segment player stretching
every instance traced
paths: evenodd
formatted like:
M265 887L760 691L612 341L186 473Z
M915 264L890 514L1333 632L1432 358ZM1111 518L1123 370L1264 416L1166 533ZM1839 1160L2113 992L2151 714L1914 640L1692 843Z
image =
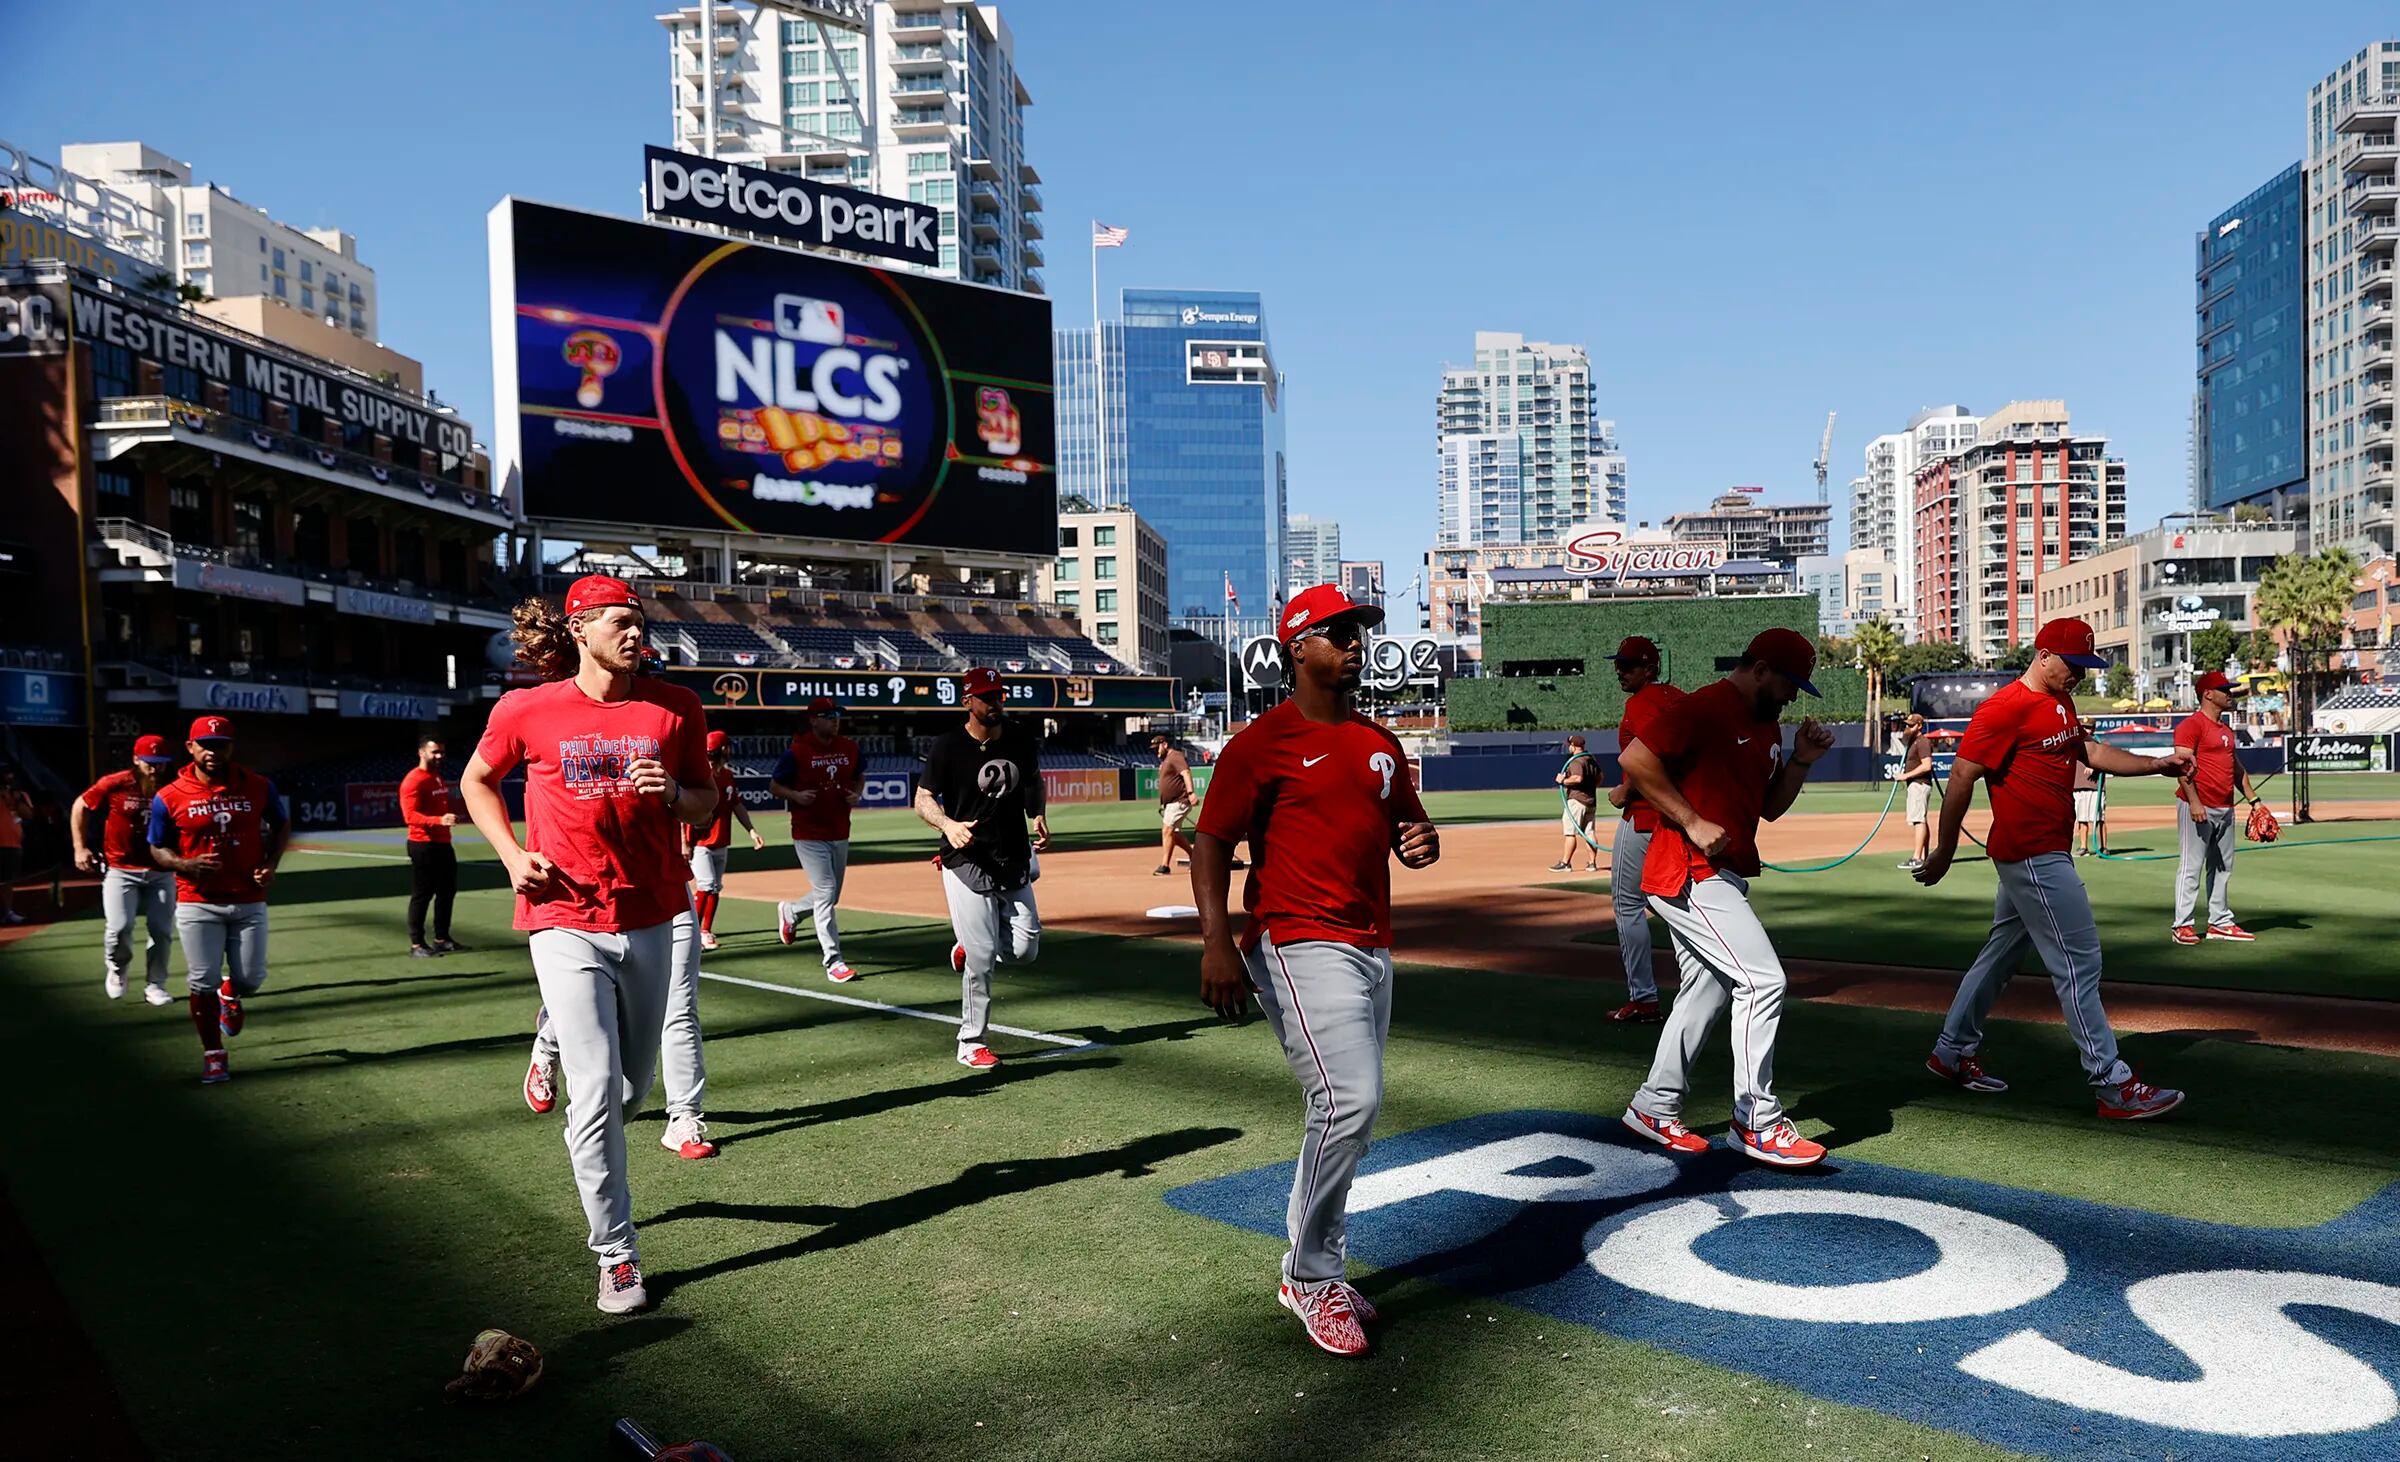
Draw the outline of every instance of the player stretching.
M704 716L694 693L640 674L645 622L638 598L626 582L597 574L574 581L561 613L537 597L518 606L513 615L519 656L549 683L509 692L496 704L460 785L471 818L502 860L517 896L514 927L527 932L549 1032L560 1050L568 1099L565 1137L599 1269L598 1308L621 1314L646 1307L627 1180L623 1119L646 1097L658 1058L673 976L675 919L690 909L677 825L707 822L718 798L707 765ZM526 844L517 844L500 780L520 765L526 770Z
M411 958L427 958L465 950L450 937L458 874L452 831L457 821L442 774L444 744L438 736L424 736L418 744L419 763L400 782L398 798L406 829L412 888L407 910ZM426 942L426 914L430 905L433 918L433 940Z
M2071 864L2073 769L2079 761L2109 775L2178 774L2191 756L2181 745L2165 758L2142 757L2087 739L2074 714L2070 695L2087 670L2107 666L2085 621L2059 618L2039 627L2035 658L2019 680L2001 688L1976 709L1957 751L1942 805L1936 845L1914 877L1931 887L1948 872L1977 780L1988 781L1992 820L1988 851L1999 878L1993 929L1963 979L1927 1066L1933 1073L1975 1093L2002 1093L2008 1084L1984 1071L1978 1059L1987 1012L2031 946L2047 967L2103 1118L2156 1118L2181 1103L2184 1093L2142 1083L2122 1058L2100 999L2101 949L2086 889Z
M1614 1023L1655 1024L1661 1021L1647 898L1642 888L1642 872L1657 823L1657 811L1621 776L1619 785L1611 790L1610 802L1623 810L1612 843L1611 884L1621 963L1627 986L1627 1002L1607 1017ZM1683 698L1686 693L1663 680L1659 651L1647 637L1626 637L1613 655L1618 681L1627 698L1618 733L1620 754L1642 736L1663 710Z
M265 898L285 846L287 821L271 780L233 762L233 724L225 717L208 715L193 721L186 744L191 763L151 799L147 835L155 864L172 871L177 878L177 929L187 965L188 1010L204 1052L203 1083L216 1084L230 1079L224 1038L240 1033L246 1022L241 1000L259 990L266 980L268 923Z
M763 850L765 842L745 808L729 765L727 732L710 731L706 743L711 782L719 794L715 810L704 829L686 831L690 873L695 896L698 950L714 951L720 945L712 929L732 840L731 823L737 819L749 837L753 850Z
M795 737L773 773L769 791L790 806L790 828L798 861L811 882L806 901L778 903L778 932L783 945L795 943L797 920L805 913L813 914L824 972L831 983L848 983L856 974L843 958L836 910L846 873L852 812L863 796L865 768L858 745L840 732L841 708L831 697L817 696L808 707L808 734Z
M74 866L87 873L103 868L105 992L112 1001L125 995L136 919L144 921L147 935L145 999L155 1007L173 1002L166 988L171 949L175 939L176 881L172 872L157 866L145 835L151 803L174 759L161 736L145 735L134 741L131 765L101 778L69 808ZM87 821L96 814L102 822L101 848L96 854L88 838Z
M1657 809L1658 821L1642 870L1642 888L1670 930L1681 982L1649 1075L1621 1119L1634 1132L1682 1154L1704 1151L1708 1144L1680 1121L1695 1059L1730 1003L1734 1084L1731 1146L1760 1162L1787 1167L1810 1166L1825 1157L1825 1147L1803 1137L1785 1116L1773 1092L1773 1065L1786 979L1780 960L1746 896L1761 867L1755 838L1760 819L1775 820L1791 807L1814 764L1833 744L1832 734L1810 718L1801 721L1789 760L1781 758L1779 717L1802 692L1813 695L1814 644L1791 629L1773 628L1754 636L1730 674L1665 707L1622 754L1627 781Z
M1398 739L1354 710L1367 628L1382 622L1382 609L1353 602L1339 586L1326 583L1294 596L1278 625L1294 695L1238 732L1218 760L1198 829L1192 883L1202 922L1202 1000L1223 1017L1239 1018L1255 994L1303 1091L1307 1120L1286 1219L1290 1248L1282 1262L1278 1301L1299 1316L1312 1343L1335 1355L1361 1354L1375 1311L1346 1280L1346 1204L1354 1173L1368 1146L1381 1097L1393 982L1389 858L1420 869L1439 859L1438 834L1423 811ZM1246 837L1254 854L1242 897L1249 925L1237 949L1227 911L1232 850Z
M2225 720L2243 692L2219 671L2209 671L2195 681L2199 707L2175 728L2174 745L2190 750L2191 761L2177 794L2184 812L2176 818L2179 835L2179 860L2172 940L2185 946L2201 942L2194 918L2205 893L2208 916L2206 938L2249 943L2257 937L2237 924L2228 904L2232 866L2239 839L2233 815L2235 795L2254 803L2256 798L2237 754L2237 738Z
M1049 841L1037 740L1031 732L1004 717L1005 688L998 672L981 667L965 674L962 683L968 713L965 725L936 740L914 802L920 818L943 834L942 876L956 936L950 962L962 978L962 1009L957 1041L957 1062L982 1071L996 1068L1001 1060L986 1045L992 971L996 963L1028 964L1038 957L1041 930L1031 882L1039 875L1033 858Z

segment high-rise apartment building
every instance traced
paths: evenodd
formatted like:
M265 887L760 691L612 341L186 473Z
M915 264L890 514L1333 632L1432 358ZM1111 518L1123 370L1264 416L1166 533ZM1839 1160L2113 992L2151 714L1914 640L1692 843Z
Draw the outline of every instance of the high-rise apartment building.
M2266 507L2280 516L2307 492L2307 349L2303 340L2308 310L2305 186L2301 164L2295 163L2209 222L2196 238L2197 383L2193 443L2195 509L2216 512L2244 502Z
M1626 516L1627 466L1614 437L1614 422L1597 419L1590 360L1583 346L1528 342L1517 332L1476 332L1474 365L1444 370L1436 407L1440 546L1559 542L1575 528L1594 521L1623 522Z
M1355 602L1384 606L1386 593L1384 561L1344 561L1340 563L1338 582Z
M1912 415L1905 431L1873 437L1865 451L1865 475L1853 481L1850 526L1850 547L1882 550L1892 561L1895 569L1892 606L1895 621L1906 634L1910 600L1915 476L1921 465L1964 449L1975 440L1980 420L1962 406L1951 404L1925 408Z
M1044 293L1040 181L1024 150L1024 111L1033 101L1016 68L1013 36L997 6L948 0L874 0L863 6L866 29L848 30L762 7L715 4L712 37L703 37L703 8L693 4L655 17L669 31L671 137L684 152L711 152L704 40L713 39L717 63L713 156L921 202L940 211L938 272L973 282Z
M1338 582L1342 564L1341 525L1336 521L1299 514L1288 518L1286 531L1287 581L1295 590L1320 583Z
M2064 401L2017 401L1984 418L1974 446L1921 465L1915 477L1914 620L1918 639L1956 643L1979 659L1996 658L2012 645L2031 639L2038 626L2041 578L2090 557L2125 533L2126 491L2124 462L2108 456L2105 436L2075 434Z
M2395 254L2400 251L2400 69L2400 40L2372 43L2342 63L2310 90L2306 193L2308 257L2308 477L2311 547L2347 546L2368 556L2393 552L2394 498Z
M1790 567L1802 558L1828 554L1831 506L1823 503L1761 504L1753 495L1738 490L1719 495L1706 510L1670 514L1662 524L1672 541L1723 544L1730 558L1769 561Z

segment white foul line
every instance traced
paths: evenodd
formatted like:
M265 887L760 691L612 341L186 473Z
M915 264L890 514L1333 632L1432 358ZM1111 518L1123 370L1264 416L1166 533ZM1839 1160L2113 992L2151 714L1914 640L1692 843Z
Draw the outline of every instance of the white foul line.
M856 1008L955 1025L961 1025L962 1018L833 993L714 973L702 970L701 978L744 987L820 1000ZM987 1030L1074 1049L1095 1048L1102 1043L991 1023Z

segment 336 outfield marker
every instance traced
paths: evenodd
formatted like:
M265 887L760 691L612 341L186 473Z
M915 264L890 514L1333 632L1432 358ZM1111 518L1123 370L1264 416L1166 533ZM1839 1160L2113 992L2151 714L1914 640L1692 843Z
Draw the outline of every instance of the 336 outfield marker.
M1679 1163L1629 1140L1612 1121L1583 1114L1511 1111L1378 1140L1351 1193L1348 1238L1353 1257L1864 1407L2038 1455L2361 1461L2400 1454L2400 1398L2387 1378L2400 1364L2400 1257L2388 1240L2400 1221L2400 1184L2321 1228L2290 1230L2223 1226L1838 1158L1806 1183L1758 1169L1728 1150ZM1183 1187L1165 1195L1175 1207L1281 1238L1292 1165L1287 1163Z

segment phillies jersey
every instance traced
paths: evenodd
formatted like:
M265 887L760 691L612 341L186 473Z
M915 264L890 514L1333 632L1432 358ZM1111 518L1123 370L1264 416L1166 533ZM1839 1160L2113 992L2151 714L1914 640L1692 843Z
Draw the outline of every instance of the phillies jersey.
M1720 826L1729 837L1725 852L1712 862L1691 843L1681 826L1659 817L1643 868L1641 887L1645 893L1671 897L1682 894L1690 883L1722 870L1753 878L1761 871L1756 836L1769 788L1781 765L1781 732L1778 722L1757 720L1749 694L1722 679L1668 703L1651 720L1640 740L1662 763L1676 788L1698 816Z
M452 840L452 828L439 820L452 812L448 788L441 776L420 767L408 772L399 785L398 798L409 842L449 844Z
M681 821L660 796L635 790L627 770L637 759L657 759L684 788L710 785L704 716L697 696L687 688L638 676L624 701L598 702L569 678L509 692L494 706L476 753L501 776L521 765L526 771L526 849L547 856L558 869L549 886L533 896L518 895L514 927L525 932L558 927L609 933L639 930L669 921L690 907L685 885L690 873L681 849Z
M1628 698L1619 729L1620 753L1643 735L1665 708L1684 698L1687 692L1663 682L1655 682L1642 688ZM1657 811L1636 793L1630 793L1622 815L1640 832L1654 832L1658 824Z
M269 865L265 855L268 830L280 836L287 822L272 781L242 766L228 766L219 782L203 780L196 765L187 765L173 781L166 783L152 799L147 830L148 842L184 858L214 856L218 866L199 875L177 873L177 898L180 903L231 904L262 902L265 896L257 875Z
M1243 944L1254 949L1262 930L1279 945L1315 940L1386 950L1392 943L1388 868L1399 823L1426 821L1402 746L1389 731L1360 714L1330 725L1306 719L1295 701L1286 701L1253 721L1229 742L1215 767L1198 825L1200 831L1230 844L1248 839L1253 853L1242 902L1251 919Z
M735 803L738 798L737 781L731 769L714 774L713 781L719 793L719 799L710 821L693 839L695 847L721 848L730 845Z
M146 836L150 799L142 796L134 772L123 768L100 779L79 797L81 808L103 814L102 855L108 867L123 871L148 871L157 868Z
M2203 808L2229 808L2235 798L2237 737L2232 728L2195 711L2176 727L2172 744L2192 750L2191 776L2177 787L2177 798L2188 802L2194 794Z
M842 841L850 838L852 809L846 793L858 777L862 764L859 748L849 737L837 735L824 744L811 735L795 736L772 774L772 780L796 791L815 789L820 794L810 806L790 805L790 834L795 841Z
M2083 736L2068 697L2032 690L2020 679L1996 692L1975 710L1955 755L1987 769L1992 826L1987 849L1993 862L2018 862L2045 853L2068 853L2072 846L2074 773L2081 761Z

